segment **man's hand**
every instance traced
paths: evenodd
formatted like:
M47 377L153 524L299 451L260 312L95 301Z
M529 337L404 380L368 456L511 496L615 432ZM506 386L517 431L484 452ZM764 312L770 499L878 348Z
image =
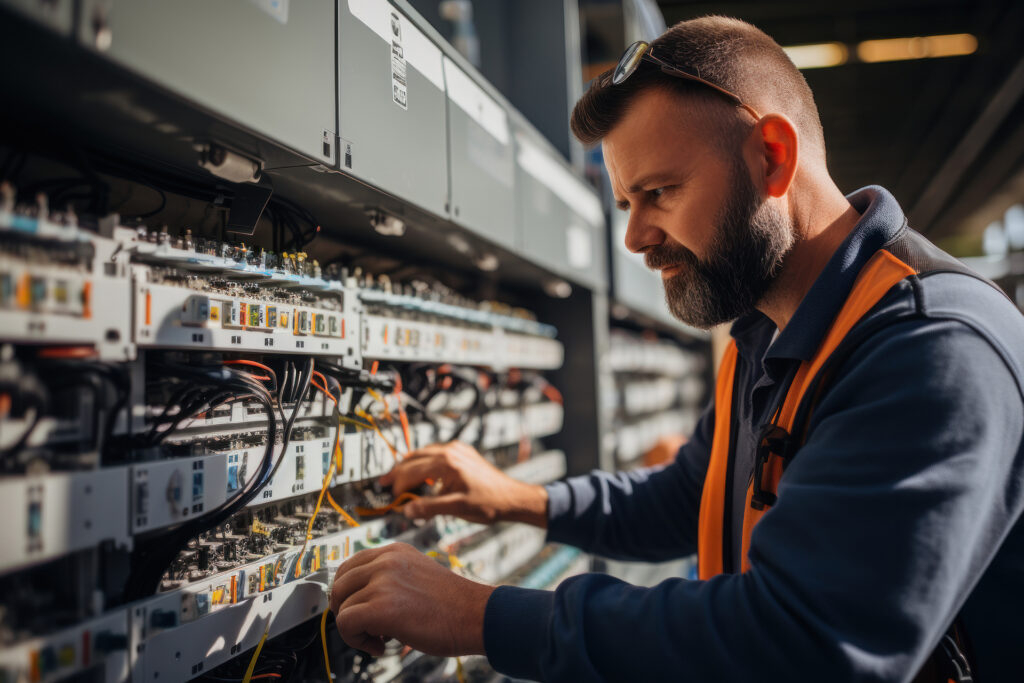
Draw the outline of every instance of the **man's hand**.
M473 448L465 443L455 441L429 446L409 453L388 473L380 478L381 484L391 486L395 496L419 486L429 479L439 480L442 485L440 495L417 499L406 504L402 510L409 518L423 518L441 514L454 515L473 522L488 523L499 521L519 521L545 528L547 521L547 491L541 486L531 485L512 479L490 464Z
M485 608L493 588L461 577L406 544L396 543L384 547L360 551L338 568L329 596L329 604L342 639L350 646L377 656L383 655L385 643L392 638L419 651L436 656L453 656L484 653L483 628Z

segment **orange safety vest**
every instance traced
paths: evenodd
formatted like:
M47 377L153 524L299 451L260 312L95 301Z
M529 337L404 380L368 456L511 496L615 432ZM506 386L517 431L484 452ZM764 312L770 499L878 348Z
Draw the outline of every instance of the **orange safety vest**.
M719 369L715 398L715 422L710 460L704 484L699 513L698 548L698 577L703 581L723 572L724 554L732 551L724 546L725 491L730 484L727 474L730 451L731 413L737 354L736 344L732 340L727 348ZM812 360L802 362L772 423L791 433L798 408L808 388L824 364L854 326L896 283L915 273L912 268L885 250L879 250L860 271L849 295ZM750 537L755 526L770 506L757 504L753 499L756 484L773 499L783 472L784 457L773 457L766 462L748 486L743 524L742 551L742 571L749 569L748 553Z
M823 390L828 361L857 323L900 281L919 272L888 250L883 249L876 252L860 271L851 291L814 356L800 364L772 421L760 434L754 474L747 489L742 530L741 571L746 572L750 567L748 555L752 533L759 520L776 501L778 488L785 466L805 439L810 412ZM731 553L733 548L725 547L725 491L732 485L729 480L730 440L737 348L733 340L728 346L720 365L715 394L715 421L710 459L700 502L698 537L698 573L702 581L723 573L725 553ZM947 680L947 674L932 671L950 671L947 663L954 662L958 675L948 681L971 681L970 668L960 649L961 635L955 622L916 680ZM906 252L908 261L935 266L937 270L964 271L963 265L951 265L944 254L932 252L934 247L909 230L900 240L889 245L892 250Z

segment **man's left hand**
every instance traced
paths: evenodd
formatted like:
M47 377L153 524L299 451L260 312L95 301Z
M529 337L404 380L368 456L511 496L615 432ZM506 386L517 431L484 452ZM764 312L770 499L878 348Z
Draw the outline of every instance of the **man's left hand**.
M342 639L350 646L377 656L383 655L385 642L393 638L419 651L436 656L452 656L484 653L483 636L484 610L493 588L461 577L406 544L396 543L379 548L362 550L338 567L330 593L329 604Z

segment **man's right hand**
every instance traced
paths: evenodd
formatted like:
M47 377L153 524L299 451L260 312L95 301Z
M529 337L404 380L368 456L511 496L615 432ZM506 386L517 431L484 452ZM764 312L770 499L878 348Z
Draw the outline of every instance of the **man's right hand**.
M546 528L547 518L547 491L541 486L526 484L507 476L484 459L472 446L454 440L448 443L431 445L409 453L389 472L381 477L380 484L391 486L395 496L418 487L428 480L440 481L441 489L437 496L419 498L406 504L402 510L409 518L427 518L441 514L454 515L472 522L489 523L500 521L519 521Z

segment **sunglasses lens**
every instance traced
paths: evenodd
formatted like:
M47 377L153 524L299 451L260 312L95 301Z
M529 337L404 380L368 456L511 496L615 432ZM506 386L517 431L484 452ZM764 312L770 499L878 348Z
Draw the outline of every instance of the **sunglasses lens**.
M627 79L636 69L640 63L649 46L645 41L637 41L626 50L620 60L613 74L612 83L616 85Z

